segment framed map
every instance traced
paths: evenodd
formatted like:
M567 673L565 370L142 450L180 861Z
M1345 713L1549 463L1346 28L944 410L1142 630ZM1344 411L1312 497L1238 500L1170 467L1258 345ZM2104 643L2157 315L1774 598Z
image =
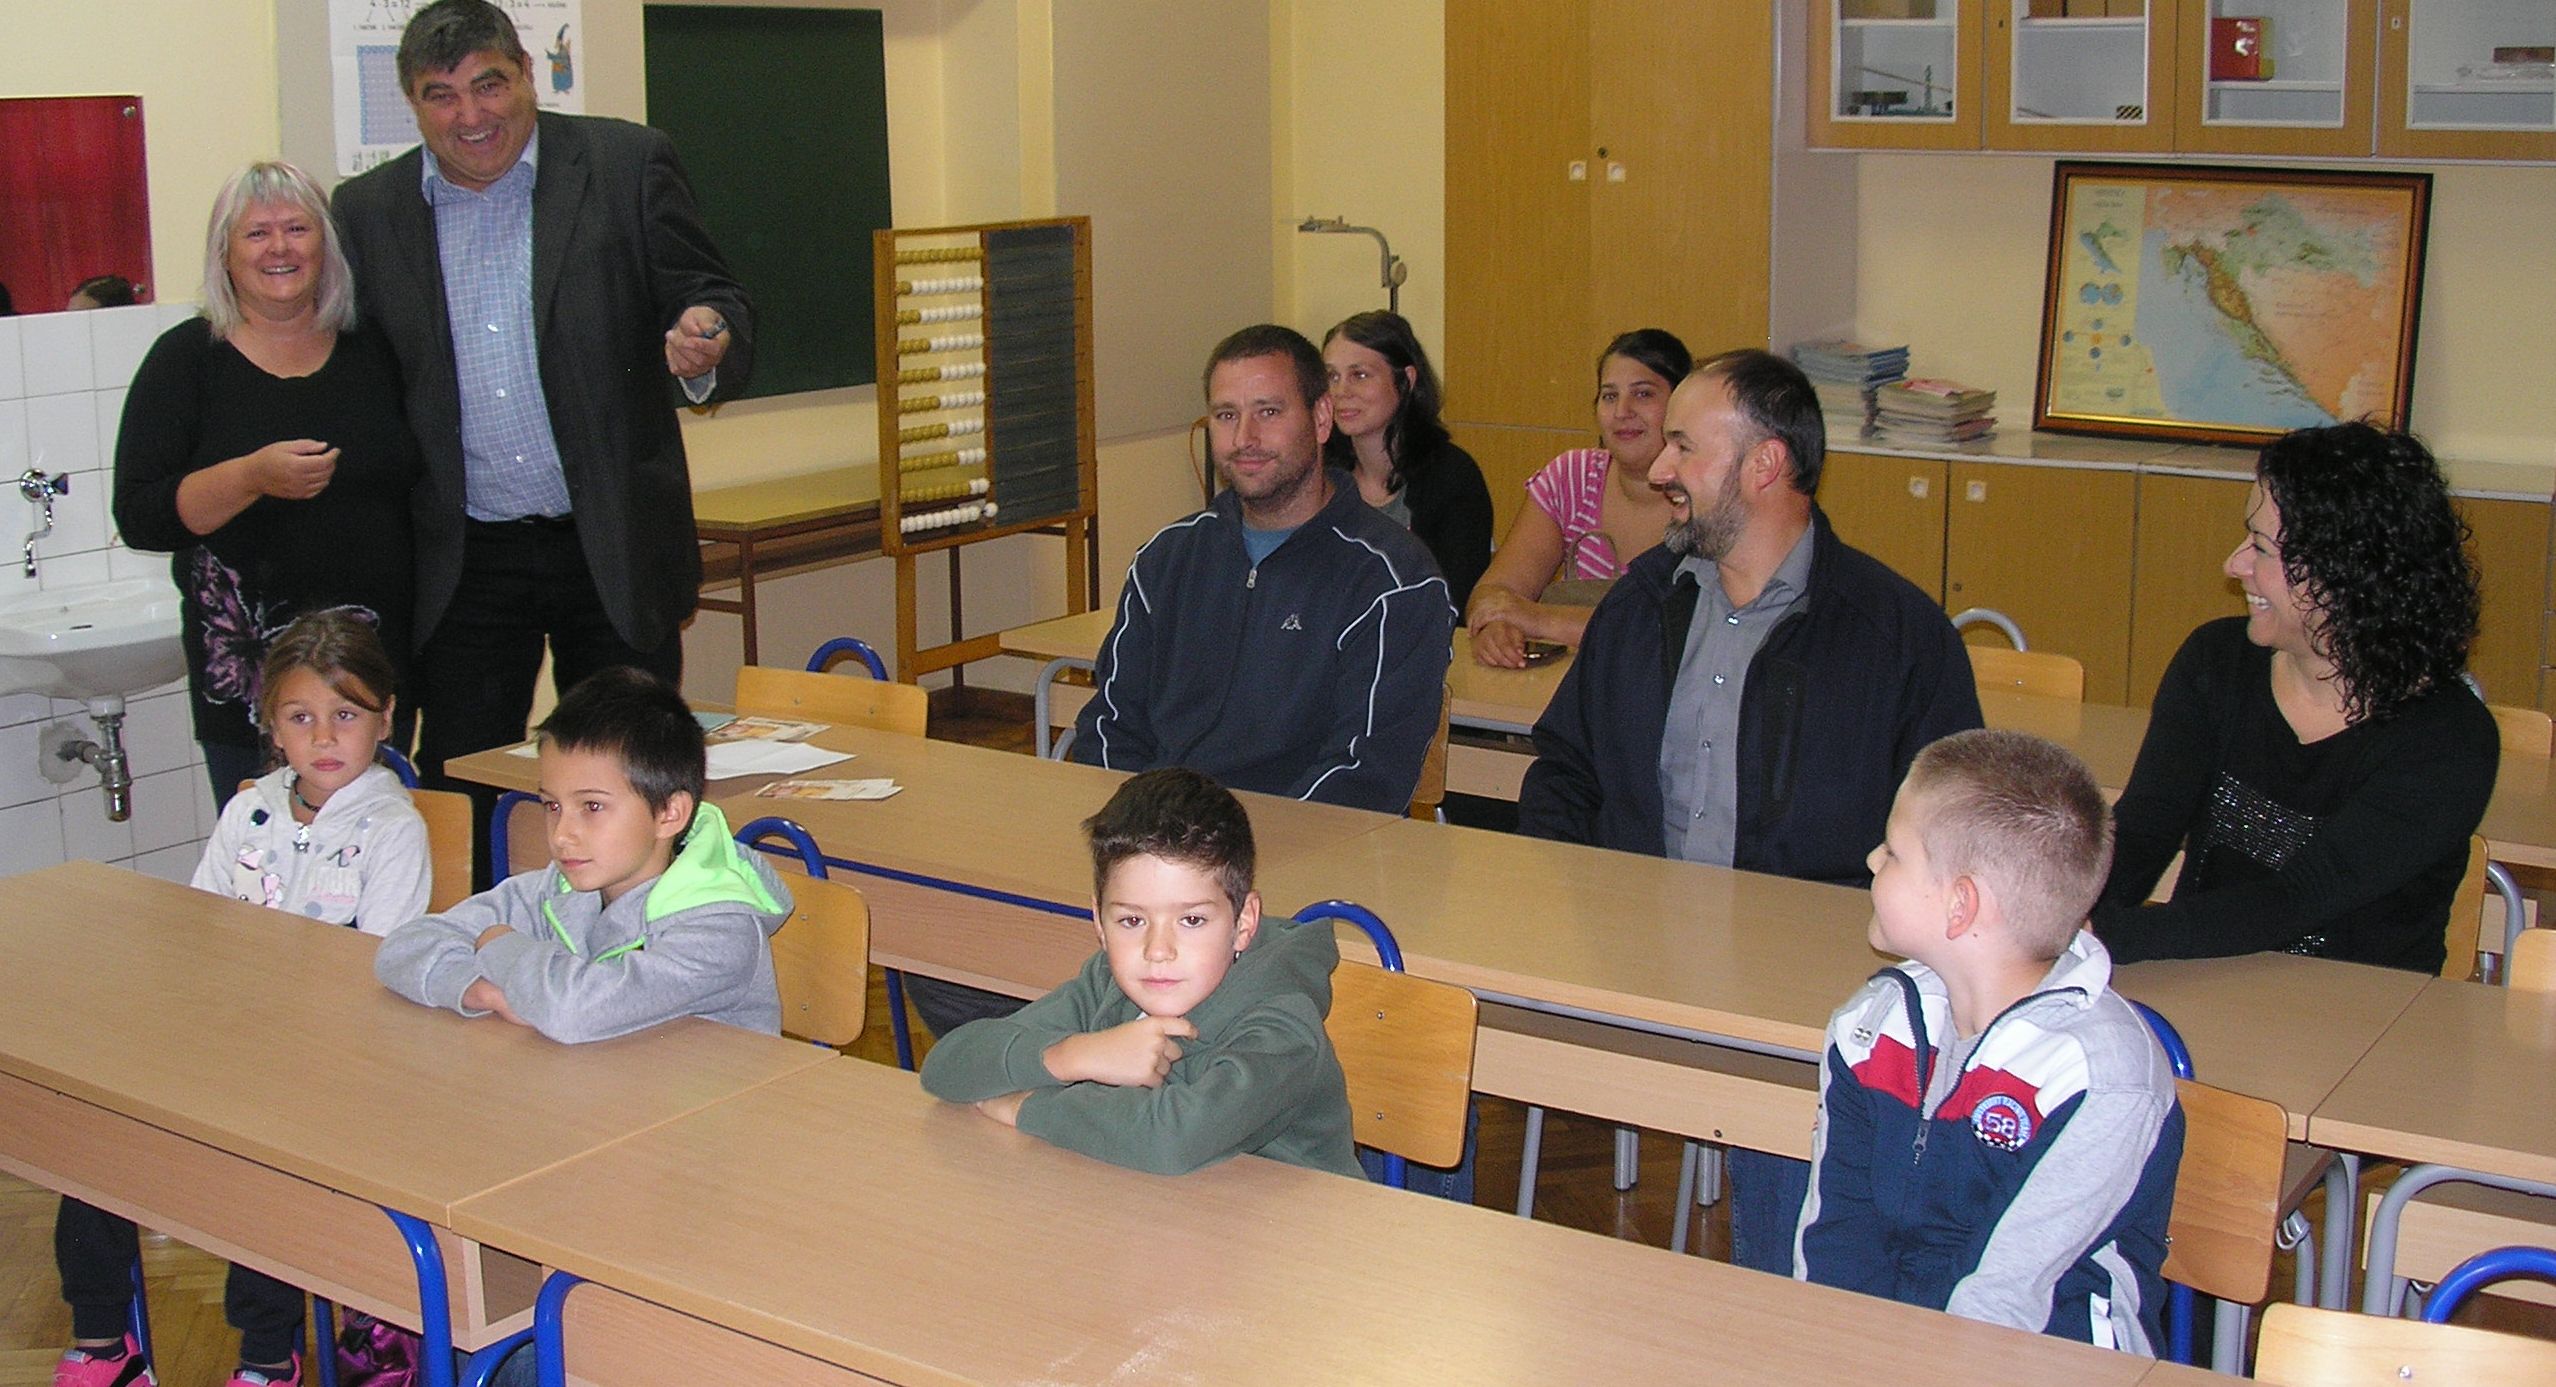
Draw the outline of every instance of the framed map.
M2296 428L2367 418L2386 427L2407 427L2430 192L2430 175L2063 161L2056 164L2034 427L2053 431L2254 444Z

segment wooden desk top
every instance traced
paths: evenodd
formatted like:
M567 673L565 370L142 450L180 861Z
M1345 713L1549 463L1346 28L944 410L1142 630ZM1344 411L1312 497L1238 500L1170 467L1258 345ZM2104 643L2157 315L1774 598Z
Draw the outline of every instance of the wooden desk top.
M1078 906L1087 905L1091 892L1090 858L1080 822L1100 808L1125 774L1068 762L1042 761L1019 754L854 727L830 727L811 738L819 746L855 752L855 759L803 774L820 778L894 778L903 789L890 800L829 802L764 799L751 793L772 776L712 781L711 794L735 827L769 814L800 821L830 855ZM1402 820L1378 813L1244 792L1262 868L1327 853L1352 838ZM532 790L538 777L536 760L491 750L452 762L449 770L458 777L510 789Z
M0 902L0 1071L373 1202L442 1223L462 1199L828 1058L816 1048L693 1019L597 1045L561 1046L521 1027L416 1007L373 979L374 938L93 863L78 862L10 878ZM101 1004L98 980L109 980L112 1003Z
M879 501L878 474L876 466L852 466L696 492L693 498L696 532L718 538L728 533L787 526L876 507Z
M903 1382L1189 1382L1836 1381L1886 1363L1911 1382L1975 1383L1982 1362L2015 1380L2133 1384L2150 1366L2138 1360L1248 1157L1175 1179L1140 1174L1065 1152L923 1095L911 1076L849 1059L823 1065L464 1205L457 1231L663 1305L880 1378Z
M2306 1140L2315 1122L2311 1115L2421 992L2427 979L2411 972L2275 953L2228 958L2145 962L2120 968L2116 985L2127 996L2153 1007L2184 1035L2201 1082L2272 1101L2286 1111L2293 1140Z
M2549 1101L2550 1074L2556 1072L2556 996L2434 978L2338 1086L2310 1121L2311 1138L2321 1144L2412 1162L2434 1162L2546 1182L2556 1182L2556 1104Z
M1053 619L999 633L999 647L1003 653L1043 660L1058 658L1094 659L1116 616L1114 604L1096 610Z

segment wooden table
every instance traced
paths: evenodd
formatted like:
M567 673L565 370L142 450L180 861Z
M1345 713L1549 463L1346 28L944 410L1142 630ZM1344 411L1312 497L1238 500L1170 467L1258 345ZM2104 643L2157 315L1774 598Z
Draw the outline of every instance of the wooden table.
M2551 1075L2556 1075L2556 998L2524 990L2432 979L2318 1108L2310 1121L2311 1138L2321 1144L2414 1163L2436 1163L2545 1183L2556 1183L2556 1101L2551 1101Z
M1141 1174L1068 1153L921 1094L910 1076L848 1060L809 1070L467 1204L456 1215L467 1234L596 1282L568 1298L568 1365L578 1379L614 1383L1026 1382L1401 1383L1710 1381L1833 1382L1875 1371L1912 1383L1974 1383L1984 1362L2007 1380L2134 1384L2151 1368L2140 1360L1247 1157L1174 1179Z
M880 552L878 474L876 466L853 466L697 492L693 499L696 539L702 546L733 548L735 555L704 555L704 583L734 579L739 586L736 598L699 597L699 607L741 616L743 663L759 663L756 582L866 557Z
M383 1207L444 1227L463 1200L827 1058L812 1048L703 1021L682 1022L595 1046L559 1046L524 1028L415 1007L372 978L373 938L96 864L77 862L11 878L0 906L0 1167L354 1307L412 1326L420 1322L416 1272ZM473 1348L527 1323L539 1269L442 1234L456 1343ZM101 1010L97 980L111 978L118 1005Z

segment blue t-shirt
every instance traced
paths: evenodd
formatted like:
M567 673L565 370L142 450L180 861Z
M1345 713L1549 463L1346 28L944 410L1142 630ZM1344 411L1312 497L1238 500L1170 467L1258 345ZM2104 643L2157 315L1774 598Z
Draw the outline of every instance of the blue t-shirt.
M1288 539L1298 527L1290 527L1282 529L1259 529L1244 525L1241 530L1243 541L1252 564L1255 568Z

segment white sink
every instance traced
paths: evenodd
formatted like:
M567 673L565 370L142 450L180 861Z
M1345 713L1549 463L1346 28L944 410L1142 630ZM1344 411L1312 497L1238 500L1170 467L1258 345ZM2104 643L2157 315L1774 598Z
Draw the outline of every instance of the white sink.
M0 600L0 694L33 693L68 699L109 699L161 685L187 673L180 634L180 596L165 578L141 578L71 586Z

